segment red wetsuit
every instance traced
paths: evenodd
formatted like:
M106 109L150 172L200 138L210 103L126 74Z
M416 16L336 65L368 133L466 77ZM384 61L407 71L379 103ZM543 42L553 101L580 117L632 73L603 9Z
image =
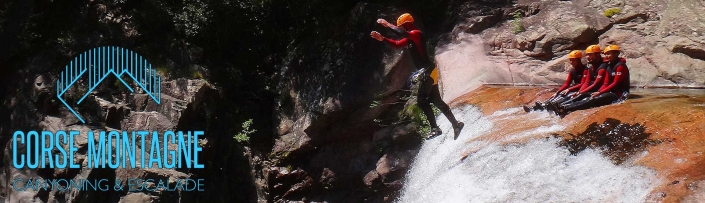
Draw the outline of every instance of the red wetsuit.
M426 73L430 74L433 68L435 68L431 59L426 50L427 46L425 38L421 31L412 27L411 31L406 31L400 28L392 29L396 34L402 37L402 39L396 40L390 39L385 37L384 40L394 48L402 48L411 45L410 49L415 51L411 51L411 57L418 69L422 69L420 68L426 69Z
M564 84L563 85L557 92L560 92L567 89L570 91L572 91L576 90L581 87L581 83L582 85L586 80L585 76L587 70L581 62L580 65L576 67L570 71ZM572 84L573 86L570 85Z
M587 73L588 73L590 79L589 83L584 83L582 87L580 88L579 93L582 94L589 92L595 92L599 90L607 73L607 63L603 62L603 58L599 58L599 59L592 63L588 63L588 69Z
M604 72L604 81L601 88L599 89L600 95L561 106L565 112L565 113L573 111L591 108L611 104L622 99L624 92L628 92L630 87L629 79L629 72L624 58L622 58L615 62L610 62L608 63Z
M630 80L628 67L626 65L626 59L620 57L620 60L613 62L609 62L607 67L607 77L604 81L603 85L598 91L601 93L613 92L616 94L621 96L624 92L628 92L630 87Z

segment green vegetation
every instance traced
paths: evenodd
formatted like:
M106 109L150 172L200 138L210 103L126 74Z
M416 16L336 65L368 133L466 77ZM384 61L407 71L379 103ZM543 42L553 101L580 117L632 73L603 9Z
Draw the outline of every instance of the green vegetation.
M249 139L249 135L257 131L255 130L257 129L250 129L250 128L252 124L252 119L249 119L242 124L242 131L233 137L237 142L242 143L248 142L250 138Z
M377 100L373 101L370 105L369 107L372 108L377 107L382 105L386 105L403 104L411 98L409 96L405 96L400 98L399 99L404 102L397 102L385 103L381 103L381 101Z
M617 14L621 13L621 9L619 8L611 8L604 11L604 16L607 17L611 18L613 16Z
M511 23L512 30L514 34L517 34L525 31L525 29L521 22L522 17L523 17L521 13L518 11L516 11L513 15L514 18Z
M191 75L190 73L191 78L198 79L203 79L204 77L200 71L198 70L192 70Z
M166 76L168 76L170 74L169 70L166 66L162 65L157 65L155 69L159 75Z
M178 30L182 31L186 36L192 37L197 35L203 27L205 27L211 15L210 9L208 7L209 4L204 3L199 0L184 0L182 9L176 11L172 14L174 17L174 22Z
M127 92L129 91L127 87L121 81L116 79L113 83L113 88L119 91L120 92ZM128 85L130 85L133 80L127 76L124 75L119 77Z
M279 153L271 152L268 157L271 162L271 165L279 165L282 161L282 160L287 158L288 157L290 153L289 151Z
M431 130L431 128L430 124L426 118L424 113L422 109L415 104L409 106L405 109L403 113L402 118L407 118L411 119L412 122L418 126L417 131L418 134L425 138L425 136L429 134ZM434 116L437 116L441 114L440 110L433 105L432 106L434 112Z
M372 102L374 103L370 104L370 108L372 108L376 107L380 105L380 101L374 101Z

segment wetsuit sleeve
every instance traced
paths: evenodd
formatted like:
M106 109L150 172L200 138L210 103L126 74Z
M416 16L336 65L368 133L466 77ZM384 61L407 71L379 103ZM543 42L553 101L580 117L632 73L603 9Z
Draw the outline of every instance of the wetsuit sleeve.
M603 82L603 83L599 90L598 91L598 92L602 92L602 90L608 86L609 86L610 77L609 73L610 75L609 71L606 71L604 75ZM614 78L611 79L614 80Z
M625 70L624 66L621 66L621 65L616 68L614 80L608 86L601 88L599 92L601 93L605 93L611 91L616 85L621 83L626 77L624 74L625 74Z
M584 79L587 79L587 81L583 81L580 86L581 86L578 92L583 92L589 85L590 87L590 78L592 77L589 70L586 69L586 71L584 71Z
M594 82L589 86L584 89L581 89L580 92L581 94L588 93L586 92L592 89L597 85L602 83L604 78L603 75L607 74L605 69L601 69L599 70L598 71L597 76Z
M388 27L397 35L403 37L407 37L408 34L407 33L403 28L397 27L392 25L392 26Z
M565 82L561 88L558 88L560 89L556 92L560 92L568 88L572 80L572 74L569 73L567 78Z
M589 81L589 72L590 71L586 70L584 71L583 72L583 77L581 78L581 82L567 89L570 91L573 91L581 89L586 82L586 80Z
M403 38L399 40L393 40L385 37L384 40L386 42L392 46L392 47L397 48L402 48L408 45L408 38Z

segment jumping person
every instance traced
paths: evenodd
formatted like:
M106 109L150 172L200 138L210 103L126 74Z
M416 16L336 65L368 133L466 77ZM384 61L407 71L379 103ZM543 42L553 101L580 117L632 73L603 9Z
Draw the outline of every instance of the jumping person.
M610 45L605 48L604 52L606 57L607 67L604 81L600 89L596 92L590 94L590 98L581 100L564 106L560 106L556 109L559 115L563 116L570 112L578 110L586 109L610 104L625 100L628 97L630 85L630 80L629 71L625 59L619 57L620 49L618 45Z
M536 102L536 106L532 107L523 106L523 109L527 112L534 110L541 110L545 109L549 105L557 105L569 99L569 95L575 93L585 84L589 82L588 74L588 70L585 65L581 63L582 52L578 50L573 50L575 51L570 52L568 56L572 68L568 75L566 80L564 84L549 99L544 102Z
M432 107L430 105L431 101L437 108L439 108L452 124L455 133L454 140L458 137L460 132L464 125L464 123L457 121L447 104L442 100L438 85L438 71L431 57L427 51L427 43L424 34L413 24L414 20L410 14L406 13L400 16L397 20L397 25L395 26L383 19L378 19L377 22L383 26L390 28L398 35L403 38L396 40L390 39L383 36L378 32L374 31L371 32L371 37L379 41L383 41L395 48L403 48L409 46L411 57L420 73L418 76L419 85L417 99L417 103L424 113L432 128L428 139L432 138L442 134L441 130L437 125Z

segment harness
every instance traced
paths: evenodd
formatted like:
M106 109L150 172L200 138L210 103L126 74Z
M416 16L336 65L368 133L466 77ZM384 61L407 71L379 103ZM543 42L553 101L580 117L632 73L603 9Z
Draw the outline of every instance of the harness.
M427 47L427 42L425 36L421 30L415 30L420 34L418 39L411 38L408 33L404 32L404 37L409 39L408 50L414 50L411 53L411 57L418 70L412 74L410 81L416 81L425 80L429 75L433 80L434 85L438 84L439 74L437 68L431 58L428 54Z

